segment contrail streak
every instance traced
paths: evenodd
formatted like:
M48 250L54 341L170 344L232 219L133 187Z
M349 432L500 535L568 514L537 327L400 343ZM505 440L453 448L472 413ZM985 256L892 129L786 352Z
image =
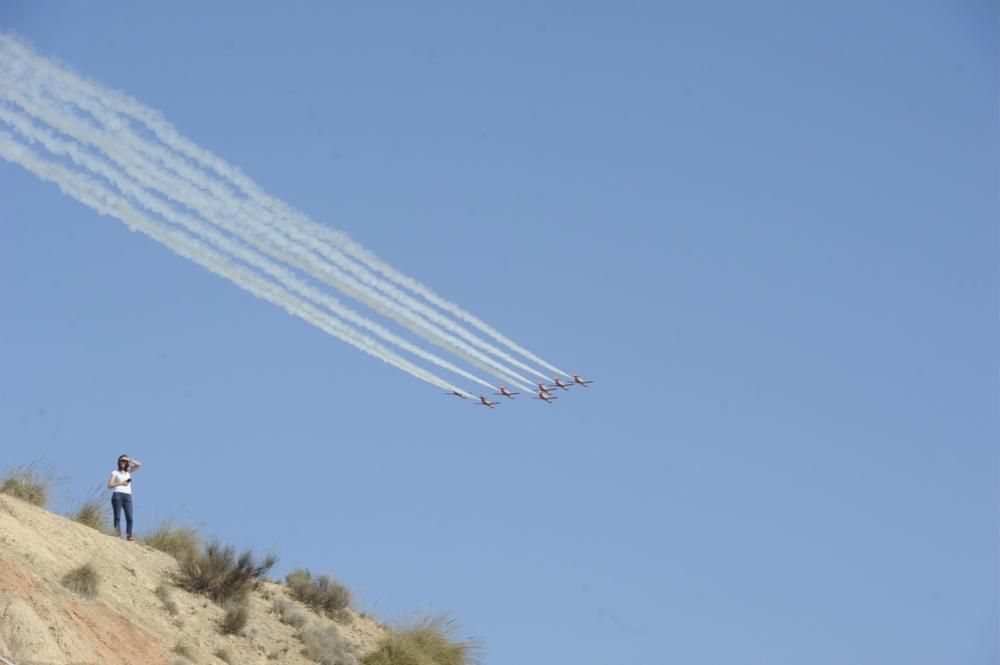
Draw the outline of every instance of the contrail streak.
M96 148L118 163L143 185L191 209L200 211L206 219L284 262L295 266L367 304L427 340L459 356L480 369L514 385L524 386L510 376L530 381L420 319L357 282L328 264L299 258L303 251L278 237L278 246L263 241L265 236L274 240L275 233L268 229L262 230L232 221L202 194L175 179L165 178L164 174L148 173L145 162L137 158L132 158L109 136L82 123L72 116L35 102L13 88L0 89L0 97L14 102L27 112L62 132ZM35 129L32 138L42 140L41 130ZM11 123L16 115L8 111L4 117ZM23 132L31 131L23 122L19 127ZM281 250L282 244L286 250L299 252L295 255ZM491 387L479 379L473 379L478 383ZM448 368L455 372L454 366L449 364Z
M70 143L60 140L46 130L33 126L27 119L0 106L0 119L12 126L29 141L40 143L53 154L69 157L74 163L104 178L145 208L207 240L224 252L262 271L282 284L291 291L328 309L347 321L364 328L381 338L429 362L488 388L493 386L447 361L427 352L344 306L335 299L309 286L278 265L213 231L193 218L170 208L132 182L129 178L100 159L90 155Z
M40 157L33 151L13 138L8 132L0 131L0 156L21 166L41 179L56 184L60 190L103 215L115 217L134 230L139 231L163 244L176 253L229 280L256 296L273 303L335 337L421 380L446 390L470 395L443 379L411 363L382 345L271 282L183 232L166 228L134 208L129 202L92 178Z
M396 270L342 233L318 224L286 204L268 195L239 170L181 136L160 114L123 94L89 82L37 55L13 38L0 35L0 45L37 71L42 71L69 88L88 94L106 106L143 124L165 144L178 153L210 169L242 191L249 200L285 221L282 231L289 233L293 227L312 239L319 238L392 281L410 290L469 325L532 361L551 370L569 376L566 372L531 353L457 305L439 296L428 287ZM490 344L485 350L538 376L543 376L540 372L520 363ZM484 343L455 329L455 333L484 348ZM400 300L398 290L391 291L383 284L375 287ZM185 164L178 170L172 165L180 175L190 178L183 170L191 171ZM102 111L92 107L84 109L94 114ZM412 300L403 304L415 309ZM117 121L120 127L127 130L126 124Z
M189 208L198 210L205 218L271 255L304 271L366 304L430 342L460 357L467 362L507 383L529 390L531 380L504 366L440 329L420 316L376 292L313 254L288 241L269 227L243 216L241 223L231 211L240 209L242 204L235 200L215 202L185 182L163 171L149 173L142 158L132 155L141 152L132 145L142 141L133 134L133 143L125 144L106 133L92 127L77 117L43 101L44 95L36 83L27 94L10 86L0 90L0 95L15 103L30 114L82 142L95 147L126 169L145 186ZM65 101L76 103L72 96Z

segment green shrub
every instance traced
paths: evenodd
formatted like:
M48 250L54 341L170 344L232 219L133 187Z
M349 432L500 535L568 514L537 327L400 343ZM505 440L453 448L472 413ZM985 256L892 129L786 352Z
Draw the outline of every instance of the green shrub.
M0 492L17 498L39 507L45 507L48 501L49 491L54 479L51 472L41 473L34 462L26 466L15 466L9 469L0 481Z
M454 636L457 631L457 625L454 621L443 616L432 616L420 620L414 625L408 628L391 630L374 651L366 655L362 660L362 665L464 665L475 662L475 657L481 649L476 641L455 641Z
M356 660L350 653L346 644L335 627L329 624L324 626L311 626L299 632L297 636L303 645L303 655L321 665L356 665Z
M249 548L237 556L233 547L221 545L218 541L211 541L202 550L193 555L181 558L175 580L176 584L187 591L204 595L221 604L227 601L241 599L250 592L277 562L277 557L270 554L258 562Z
M73 569L64 575L61 581L64 586L74 592L82 596L89 598L93 598L97 595L99 584L99 578L96 571L92 565L88 563Z
M301 628L308 622L308 617L292 602L284 598L278 597L273 602L274 610L280 621L296 628Z
M179 560L197 554L200 538L197 529L193 527L175 525L172 520L163 520L151 533L143 537L142 542L149 546L171 555Z
M226 605L225 614L219 625L220 632L225 635L238 634L245 628L249 618L249 608L247 604L242 602L231 602Z
M318 612L333 616L350 606L351 602L351 594L348 588L325 575L314 576L307 569L297 569L287 575L286 582L294 598L302 602Z

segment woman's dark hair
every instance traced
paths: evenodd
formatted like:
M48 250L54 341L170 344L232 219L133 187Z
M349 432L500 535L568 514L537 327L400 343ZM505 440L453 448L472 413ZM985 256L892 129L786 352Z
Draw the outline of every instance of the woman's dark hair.
M122 463L125 462L125 470L128 470L129 460L127 454L123 454L118 457L117 466L118 470L122 470Z

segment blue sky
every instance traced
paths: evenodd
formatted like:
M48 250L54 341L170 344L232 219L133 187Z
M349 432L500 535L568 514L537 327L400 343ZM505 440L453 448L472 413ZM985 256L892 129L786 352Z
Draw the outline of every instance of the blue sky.
M66 475L53 506L64 513L106 478L118 453L129 452L146 463L135 489L140 530L177 511L231 543L278 551L281 574L298 565L331 574L354 588L361 606L388 620L423 611L448 611L485 644L487 663L996 663L998 658L998 12L991 2L688 3L194 3L14 3L0 4L0 25L81 72L159 109L183 134L242 168L268 191L354 238L561 367L596 378L591 390L567 395L555 406L506 402L497 412L474 409L363 355L71 200L16 166L0 162L0 416L1 466L43 458Z

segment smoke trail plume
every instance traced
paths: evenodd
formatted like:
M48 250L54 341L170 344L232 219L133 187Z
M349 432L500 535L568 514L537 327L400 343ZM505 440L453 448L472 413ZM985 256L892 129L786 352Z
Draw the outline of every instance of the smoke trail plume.
M117 162L144 185L189 208L196 210L207 219L256 247L359 300L430 342L458 356L467 362L507 383L528 389L531 380L495 361L407 309L380 294L314 254L289 241L255 218L255 210L230 197L226 200L213 199L200 190L162 169L149 170L149 164L138 153L151 152L136 135L121 127L116 135L95 128L52 103L45 104L43 92L57 92L47 88L40 90L37 83L27 84L31 70L27 67L18 74L21 78L0 90L0 97L16 104L33 116L84 143L95 147ZM160 155L160 160L177 172L186 167ZM61 100L76 103L74 97L62 95ZM190 175L191 180L203 183L207 180ZM132 138L127 141L115 140L122 135ZM217 193L219 188L206 187ZM240 216L233 211L243 211Z
M247 199L284 222L284 230L294 229L308 237L322 240L391 281L404 287L524 357L552 371L569 376L566 372L547 362L514 342L475 316L433 292L430 288L398 271L352 240L345 234L318 224L284 203L269 196L239 170L183 137L158 113L123 94L87 81L39 56L13 38L0 34L0 45L10 57L19 59L22 68L35 70L60 83L64 89L76 91L85 95L74 100L82 102L81 107L92 113L109 112L118 113L142 124L167 146L178 154L212 171L242 192ZM487 350L508 362L539 376L543 375L490 345ZM457 334L483 348L485 344L473 336L453 330ZM389 290L384 283L376 287L399 300L398 290ZM88 104L88 96L104 106L103 110ZM180 171L191 171L189 166L181 166ZM404 303L413 308L412 300ZM128 129L119 119L123 129Z
M15 140L8 132L0 131L0 157L21 166L41 179L56 184L61 191L100 213L118 219L134 230L141 232L166 246L176 253L231 281L256 296L277 305L335 337L421 380L443 389L470 396L467 392L399 356L390 350L300 298L295 296L254 272L182 232L164 227L139 211L126 200L92 178L40 157L31 149Z
M429 362L488 388L493 386L449 362L429 353L342 305L335 299L309 286L278 265L213 231L195 219L171 209L130 181L129 177L99 159L76 148L73 144L62 141L43 129L35 127L28 120L0 107L0 119L13 127L29 141L40 143L53 154L69 157L73 162L112 183L122 192L148 210L207 240L224 252L243 261L273 278L289 290L333 312L347 321L366 329L384 340Z

